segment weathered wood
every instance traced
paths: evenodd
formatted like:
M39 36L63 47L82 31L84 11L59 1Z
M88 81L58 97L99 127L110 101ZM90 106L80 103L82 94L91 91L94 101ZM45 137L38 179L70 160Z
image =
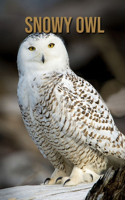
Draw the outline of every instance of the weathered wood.
M79 200L83 200L86 196L89 190L90 190L94 183L89 183L91 184L81 184L76 186L70 187L64 187L61 185L46 185L28 186L19 186L11 188L0 190L0 199L3 200L43 200L41 199L48 200L65 200L63 199L70 200L74 200L78 199Z
M92 183L80 184L76 186L70 187L64 187L61 185L47 185L27 186L19 186L11 188L0 190L0 199L5 200L43 200L41 199L48 200L57 200L55 199L62 200L64 199L69 200L77 200L75 199L82 200L124 200L125 198L125 166L116 170L112 167L107 170L106 174L95 183L96 184Z

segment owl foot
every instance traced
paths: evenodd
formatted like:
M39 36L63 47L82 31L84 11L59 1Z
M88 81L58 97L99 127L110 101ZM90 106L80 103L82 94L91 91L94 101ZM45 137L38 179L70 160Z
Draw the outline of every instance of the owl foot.
M84 171L77 167L74 167L70 176L68 177L63 177L61 181L64 187L65 186L73 186L81 183L92 182L98 179L99 177L100 179L100 175L99 175L94 172L90 170L86 169Z
M44 182L45 185L59 184L60 184L63 182L61 181L64 176L65 178L67 174L61 170L55 169L55 170L52 175L51 178L46 178Z
M80 183L91 182L93 181L93 176L90 174L86 174L86 177L82 178L84 177L82 177L79 179L75 177L71 178L70 177L67 179L65 179L67 180L63 179L64 180L66 181L63 182L63 186L74 186L80 184Z
M45 179L44 184L46 185L59 184L63 184L63 186L74 186L81 183L85 183L89 182L87 183L93 182L100 178L100 175L96 174L94 171L90 170L85 167L83 170L77 167L74 167L70 175L71 176L65 176L68 175L64 172L57 169L56 168L51 177L52 178L49 178Z

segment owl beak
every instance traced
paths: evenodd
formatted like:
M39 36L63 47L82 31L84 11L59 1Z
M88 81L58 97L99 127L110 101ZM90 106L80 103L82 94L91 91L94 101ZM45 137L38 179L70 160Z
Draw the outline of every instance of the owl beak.
M41 60L44 64L45 60L44 55L42 53L42 58Z

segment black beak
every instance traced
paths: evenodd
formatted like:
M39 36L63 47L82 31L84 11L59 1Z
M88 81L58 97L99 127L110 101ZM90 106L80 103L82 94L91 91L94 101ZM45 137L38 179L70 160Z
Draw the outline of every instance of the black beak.
M44 55L42 53L42 58L41 60L44 64L45 60Z

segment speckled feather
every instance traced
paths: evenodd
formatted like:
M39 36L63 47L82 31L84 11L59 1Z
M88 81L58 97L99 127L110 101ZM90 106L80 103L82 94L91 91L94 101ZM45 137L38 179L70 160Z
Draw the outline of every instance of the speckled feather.
M125 137L117 128L111 115L109 110L100 96L93 86L85 80L77 76L70 68L68 62L68 58L66 58L65 70L34 71L33 73L25 73L20 76L18 87L18 100L24 122L28 132L39 149L50 161L54 167L65 172L66 172L65 161L71 166L76 166L83 170L85 166L94 171L95 173L100 174L105 170L113 163L115 165L124 164L125 154ZM47 38L52 36L50 33Z

